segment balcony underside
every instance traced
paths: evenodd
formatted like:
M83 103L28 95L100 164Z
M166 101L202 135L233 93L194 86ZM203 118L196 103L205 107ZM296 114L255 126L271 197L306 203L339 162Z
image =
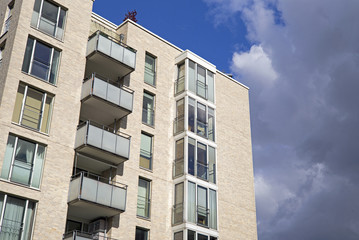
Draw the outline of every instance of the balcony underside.
M79 147L75 149L78 153L81 153L92 157L100 160L106 163L116 165L120 164L128 160L127 158L122 157L118 155L99 148L92 146L88 144L86 145L87 144L80 146Z
M109 125L114 122L115 119L120 119L125 116L132 112L127 109L123 108L117 105L105 100L93 95L91 95L82 100L81 111L80 115L82 119L86 119L103 124L104 125Z
M121 210L94 203L78 199L71 202L69 204L68 212L70 216L77 217L81 216L81 218L92 220L101 217L109 217L114 216L123 212Z
M127 75L133 71L134 71L134 69L127 65L99 51L95 51L93 52L87 56L86 69L85 76L89 76L94 72L104 76L110 77L108 78L112 79L116 79L121 78Z

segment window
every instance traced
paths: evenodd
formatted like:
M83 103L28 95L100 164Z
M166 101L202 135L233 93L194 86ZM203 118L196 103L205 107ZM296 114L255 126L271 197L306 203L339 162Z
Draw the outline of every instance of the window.
M155 96L149 93L145 92L144 91L143 100L143 105L142 118L142 122L148 125L153 126L154 126L154 102Z
M183 231L178 232L174 233L174 240L183 240Z
M185 63L181 63L183 64L178 65L178 74L175 86L175 94L178 94L184 91L185 89Z
M217 229L217 207L216 190L208 189L204 187L188 181L188 207L187 211L188 215L188 221L191 222L196 223L199 225L207 227L214 229Z
M36 0L34 6L33 13L31 21L31 26L41 30L50 35L56 38L61 39L63 38L65 21L66 14L66 10L56 5L52 2L45 0Z
M206 145L191 138L188 138L188 173L201 179L212 183L216 183L216 174L215 170L216 166L216 159L215 148Z
M137 209L137 216L148 218L150 217L150 181L140 178L139 179L138 190Z
M4 33L8 32L10 25L12 13L15 1L11 1L8 6L5 14L4 22L3 27L2 34L6 34Z
M1 45L0 46L0 67L1 67L3 59L3 52L5 47L5 43Z
M156 84L156 74L155 70L156 66L155 67L156 58L146 53L145 60L145 68L144 79L145 83L147 83L153 86L157 85Z
M148 236L149 230L136 227L136 233L135 240L148 240Z
M152 141L153 137L143 133L141 133L141 137L140 162L140 167L141 167L152 170Z
M32 231L34 216L35 206L35 202L10 196L6 194L0 193L0 224L1 222L0 231L0 239L17 239L30 240Z
M176 103L176 117L174 123L174 134L176 134L184 131L184 110L185 112L184 103L184 98L179 100Z
M189 131L193 132L202 137L206 138L210 140L215 141L215 116L214 109L207 106L191 98L188 98L188 131Z
M175 156L173 177L175 178L183 175L184 173L184 139L179 139L181 140L177 140L175 146Z
M9 135L7 143L3 165L2 167L1 178L14 182L37 188L39 188L41 179L43 166L44 164L45 146L32 142L10 135Z
M212 102L214 102L214 73L211 72L205 68L194 62L189 60L188 69L188 89L192 92L199 96Z
M29 37L27 43L22 69L23 72L28 73L39 78L44 80L52 84L56 84L57 73L59 64L60 52L52 47L48 46L49 45L44 44L37 40Z
M183 222L183 210L184 192L184 183L180 183L175 185L175 198L173 210L173 224L178 224Z
M15 102L14 113L13 111L12 121L20 124L27 127L46 133L48 133L50 123L50 119L52 108L53 97L48 94L32 88L26 85L20 84L18 90Z

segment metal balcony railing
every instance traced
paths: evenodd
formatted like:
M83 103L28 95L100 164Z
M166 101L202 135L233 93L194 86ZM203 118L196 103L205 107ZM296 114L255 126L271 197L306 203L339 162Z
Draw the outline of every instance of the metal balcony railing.
M63 240L117 240L117 239L106 237L101 234L97 233L93 234L76 230L74 231L68 232L63 235Z
M87 55L89 55L95 51L98 51L124 64L128 66L133 69L135 68L136 56L136 51L132 48L112 37L100 31L98 31L89 37L87 48Z
M124 161L120 161L116 159L108 158L113 156L104 155L105 152L127 159L129 158L130 150L130 144L131 136L123 133L115 133L114 129L104 126L95 123L90 121L88 121L78 126L75 144L75 149L80 152L84 152L100 159L104 159L118 164ZM84 148L91 147L95 148L95 150L88 150Z
M197 80L196 83L196 91L197 95L205 99L208 99L208 85L207 85L203 82L199 80Z
M93 73L90 77L85 80L84 81L82 89L81 99L83 99L90 95L94 95L123 108L131 112L133 108L133 93L134 91L124 86L120 87L119 83L111 80L101 76L99 74Z
M202 179L207 181L208 179L208 164L204 164L199 162L197 162L197 177L201 178Z
M126 204L127 186L123 184L111 181L105 178L95 175L84 172L81 172L71 177L69 194L68 198L68 202L71 204L72 201L83 200L97 204L117 209L121 211L125 211Z
M209 213L209 209L203 206L197 205L197 224L202 226L206 226L207 228L208 224L208 219Z
M196 122L197 131L197 135L202 136L200 137L208 138L208 123L203 122L197 119Z

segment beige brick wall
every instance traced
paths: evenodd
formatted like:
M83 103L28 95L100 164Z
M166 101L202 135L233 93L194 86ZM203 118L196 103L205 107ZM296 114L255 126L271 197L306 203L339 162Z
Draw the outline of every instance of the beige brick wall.
M68 9L65 35L62 42L35 29L30 26L34 0L25 0L21 7L21 13L15 12L19 18L19 23L13 40L13 47L10 60L10 67L4 83L4 91L0 113L0 155L3 159L7 139L10 132L39 142L47 145L44 170L40 190L35 190L0 180L0 191L21 196L38 201L33 239L61 239L64 232L67 209L67 198L69 182L72 170L74 154L74 142L80 107L80 95L84 71L86 44L89 30L92 5L92 0L57 0L56 2ZM24 82L55 95L52 117L49 134L42 134L11 123L11 118L14 107L15 98L19 82ZM57 83L55 86L21 72L26 43L29 34L53 46L62 50ZM16 0L15 5L19 4L23 1ZM0 169L3 164L0 160Z
M229 79L221 74L216 73L216 119L217 127L216 131L217 135L217 159L218 193L219 231L221 239L257 239L255 201L252 154L249 108L248 89Z

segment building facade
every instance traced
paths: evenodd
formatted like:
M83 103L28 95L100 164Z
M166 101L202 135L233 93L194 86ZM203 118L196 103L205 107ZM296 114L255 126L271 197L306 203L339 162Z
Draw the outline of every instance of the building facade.
M129 19L118 26L92 12L92 0L5 0L0 3L0 134L0 240L15 239L86 239L133 239L137 240L160 239L186 240L257 239L248 93L248 88L220 71L212 64L188 50L182 50Z

